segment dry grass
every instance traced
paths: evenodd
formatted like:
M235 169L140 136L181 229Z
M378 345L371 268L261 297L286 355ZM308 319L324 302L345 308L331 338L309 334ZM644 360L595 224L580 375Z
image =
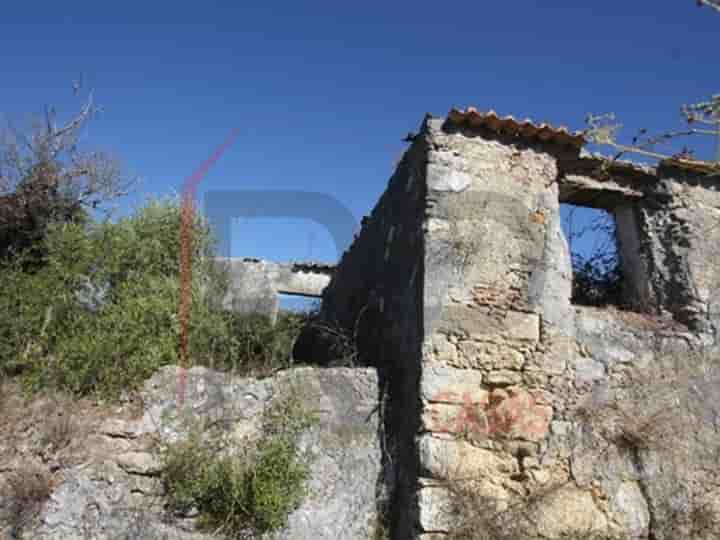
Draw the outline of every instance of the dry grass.
M720 405L716 399L720 388L720 367L717 350L686 342L659 339L653 346L654 358L649 366L631 371L622 383L612 387L604 385L596 389L576 412L583 425L583 431L595 441L605 441L607 447L599 447L595 461L599 475L609 459L614 459L608 451L618 449L623 459L629 459L635 473L635 479L648 493L652 516L652 534L659 539L707 539L720 537L720 508L716 502L720 479L716 466L720 451L720 440L717 436L717 420L720 416ZM592 447L577 448L579 452L596 452ZM717 494L709 503L706 495L714 490Z
M455 517L453 525L447 536L447 540L510 540L517 538L518 528L517 520L510 518L510 512L504 512L499 508L497 499L483 495L477 488L476 481L448 481L447 486L451 499L451 507L448 512Z
M66 400L59 397L55 397L47 402L42 411L39 428L40 433L39 440L41 447L55 453L69 445L77 430L76 422L72 410L72 404Z
M5 507L2 519L10 528L15 537L19 537L20 533L37 514L51 493L49 473L44 469L34 466L29 466L10 475L7 479L8 490L7 498L4 502Z
M636 450L674 452L681 449L686 449L684 444L692 439L697 431L720 413L720 406L716 404L716 396L720 386L720 367L713 352L689 349L681 351L656 350L656 357L661 360L644 369L634 371L620 384L614 387L599 386L576 411L578 418L585 422L586 426L617 446Z

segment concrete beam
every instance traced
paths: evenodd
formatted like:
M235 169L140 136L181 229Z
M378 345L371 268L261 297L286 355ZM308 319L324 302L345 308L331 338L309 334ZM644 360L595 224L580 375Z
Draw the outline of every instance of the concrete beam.
M289 263L285 264L250 258L216 258L216 263L225 271L229 272L230 288L222 303L224 308L244 313L259 313L269 315L274 321L279 307L279 294L286 294L319 298L330 281L335 266L315 263Z

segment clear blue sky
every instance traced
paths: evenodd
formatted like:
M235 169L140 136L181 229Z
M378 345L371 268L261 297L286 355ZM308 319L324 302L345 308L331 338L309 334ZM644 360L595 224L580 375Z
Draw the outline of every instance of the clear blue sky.
M160 2L5 2L0 21L2 64L0 110L17 124L47 104L55 104L61 113L71 113L78 104L69 87L81 72L104 110L84 135L89 145L111 150L122 159L128 172L142 176L141 196L171 194L235 127L240 137L204 179L200 192L215 189L270 189L328 192L349 208L358 220L373 207L405 145L400 138L417 127L426 111L442 116L453 106L469 106L581 128L587 112L616 111L630 134L640 126L655 130L682 126L678 105L699 100L719 90L720 14L696 7L693 0L441 2L299 2L252 4L232 1ZM231 254L285 259L318 258L332 261L337 256L329 235L319 226L293 220L268 220L235 226Z

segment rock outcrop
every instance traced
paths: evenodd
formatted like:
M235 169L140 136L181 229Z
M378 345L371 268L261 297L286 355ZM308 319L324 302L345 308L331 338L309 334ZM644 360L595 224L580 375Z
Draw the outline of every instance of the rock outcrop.
M218 537L197 530L195 515L176 516L168 513L161 478L162 446L185 439L193 427L202 427L202 432L223 438L229 451L241 449L262 435L260 421L265 408L291 390L299 399L300 404L316 416L317 422L299 437L300 451L307 454L311 470L304 502L289 515L286 528L265 536L276 539L370 539L381 524L378 514L378 493L383 483L379 439L378 380L374 369L293 369L262 380L234 377L202 368L188 370L184 400L179 407L177 367L166 367L150 379L133 402L114 409L45 399L34 400L21 409L20 397L5 401L8 423L3 427L0 506L28 513L5 530L6 538L70 540L77 539L198 539ZM48 484L49 496L34 509L15 507L10 481L35 469Z

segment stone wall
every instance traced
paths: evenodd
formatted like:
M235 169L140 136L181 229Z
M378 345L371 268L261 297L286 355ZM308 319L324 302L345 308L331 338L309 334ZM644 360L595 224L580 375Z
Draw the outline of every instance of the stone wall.
M185 399L179 404L177 391L178 367L167 365L145 383L135 401L103 406L86 402L70 403L48 395L25 401L19 392L3 401L4 422L0 426L0 538L4 540L22 539L47 540L216 540L230 537L202 526L196 509L180 514L167 509L166 491L160 476L163 465L163 449L188 439L191 433L199 433L220 452L239 456L252 453L253 442L265 435L262 420L267 408L291 395L300 407L318 419L300 435L299 451L310 467L306 493L282 529L261 535L265 540L363 540L380 537L382 525L376 504L376 490L381 481L381 449L378 443L379 417L376 406L377 375L374 369L325 369L303 368L287 370L265 379L242 378L196 366L188 371ZM48 501L39 500L38 516L28 513L24 521L12 520L6 528L6 511L27 511L34 501L29 499L21 506L8 482L15 474L27 479L29 470L53 477ZM67 440L61 445L57 443L63 435Z
M717 177L617 165L577 156L571 149L480 130L457 129L439 122L429 124L428 207L425 244L425 334L421 374L422 426L419 436L419 536L433 539L453 529L453 494L459 478L474 478L474 495L512 518L504 527L513 538L678 538L717 534L717 528L692 529L692 512L718 505L713 478L699 479L720 443L707 419L716 411L708 402L720 389L714 370L714 292L719 288L712 256L720 239L717 217ZM638 312L586 308L570 305L572 273L568 248L560 228L560 200L605 208L616 214L621 257ZM661 441L671 433L684 439L681 453ZM703 379L705 386L693 397L692 384ZM477 521L471 526L491 528L500 524ZM712 522L716 528L720 516L714 508Z
M419 529L423 538L447 531L449 511L440 511L449 493L444 483L456 475L484 477L479 490L493 498L507 501L518 487L523 458L537 455L548 433L553 413L551 401L544 388L548 372L559 368L543 358L541 329L562 336L569 309L570 283L569 258L559 228L558 168L555 154L563 150L515 143L489 133L480 136L462 129L447 129L440 120L427 125L433 151L429 153L424 298L426 324L422 368L422 425L420 440Z
M384 423L383 441L386 482L385 488L387 525L393 532L393 538L406 538L411 534L416 518L414 496L417 474L415 437L418 427L417 403L422 335L423 225L425 206L425 171L426 141L419 139L403 156L385 191L370 215L363 219L361 229L352 245L343 255L331 282L324 292L321 317L332 327L341 329L356 343L360 363L378 367L381 381L379 392ZM317 346L307 345L296 354L311 362L324 356Z

